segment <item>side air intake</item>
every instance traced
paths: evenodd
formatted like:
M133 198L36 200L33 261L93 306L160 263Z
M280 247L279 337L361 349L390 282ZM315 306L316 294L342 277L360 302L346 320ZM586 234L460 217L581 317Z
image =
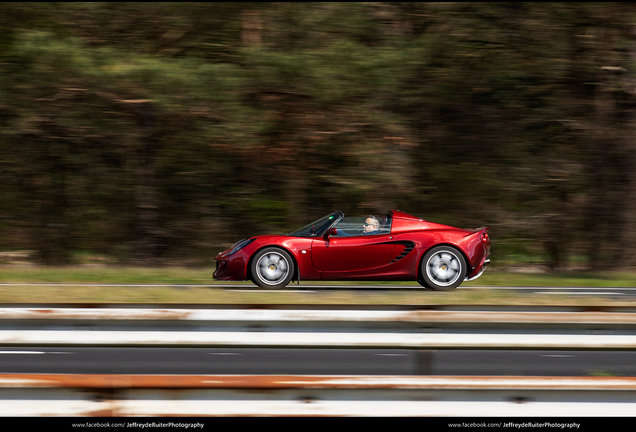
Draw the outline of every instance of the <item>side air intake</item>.
M405 257L414 249L415 245L413 242L409 241L397 241L395 246L401 245L404 247L401 253L393 260L389 263L393 263L396 262Z

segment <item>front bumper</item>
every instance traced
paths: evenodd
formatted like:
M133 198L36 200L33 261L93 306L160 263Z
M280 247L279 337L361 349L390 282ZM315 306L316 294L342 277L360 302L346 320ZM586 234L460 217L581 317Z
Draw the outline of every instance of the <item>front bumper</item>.
M216 268L213 274L213 278L217 280L228 281L243 281L247 279L246 271L249 258L249 255L245 254L242 250L233 254L229 257L224 258L220 258L221 254L215 259L216 263Z

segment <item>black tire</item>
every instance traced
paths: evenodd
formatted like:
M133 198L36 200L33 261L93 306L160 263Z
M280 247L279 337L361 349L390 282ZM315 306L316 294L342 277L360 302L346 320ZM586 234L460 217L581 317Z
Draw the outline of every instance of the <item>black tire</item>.
M424 288L427 290L432 290L432 288L426 284L426 282L422 279L418 279L418 283Z
M431 289L439 291L448 291L457 288L464 280L467 270L467 265L463 256L457 249L450 246L437 246L428 251L424 256L421 263L421 280L420 284Z
M268 247L257 252L253 258L251 264L251 280L257 285L264 288L282 288L288 285L291 281L294 275L294 262L289 253L281 249L274 247Z

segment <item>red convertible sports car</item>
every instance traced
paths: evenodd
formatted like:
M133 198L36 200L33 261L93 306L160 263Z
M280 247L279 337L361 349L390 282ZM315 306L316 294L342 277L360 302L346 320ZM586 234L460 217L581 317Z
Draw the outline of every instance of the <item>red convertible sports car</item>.
M396 210L390 210L385 218L367 217L347 217L340 211L336 211L298 230L284 234L256 236L241 240L215 257L216 263L215 279L229 281L250 280L260 287L273 288L285 287L292 281L310 280L407 281L417 281L426 288L436 290L452 290L466 280L473 280L481 275L489 263L490 243L487 227L471 230L460 229L430 222Z

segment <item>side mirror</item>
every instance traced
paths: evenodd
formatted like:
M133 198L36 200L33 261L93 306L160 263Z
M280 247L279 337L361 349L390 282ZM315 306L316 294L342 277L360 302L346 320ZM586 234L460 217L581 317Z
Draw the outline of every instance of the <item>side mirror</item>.
M336 228L330 228L325 232L324 237L326 238L330 236L337 236L338 233Z

